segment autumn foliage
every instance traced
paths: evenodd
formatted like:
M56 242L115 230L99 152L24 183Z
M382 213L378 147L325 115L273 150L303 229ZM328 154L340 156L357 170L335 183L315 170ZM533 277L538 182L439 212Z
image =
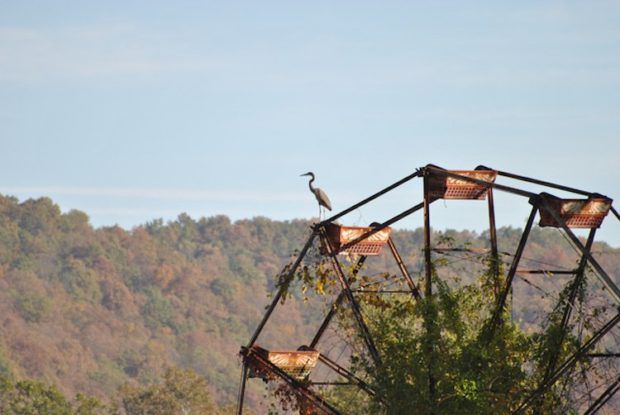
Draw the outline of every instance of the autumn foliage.
M310 223L302 220L280 222L262 218L232 222L225 215L195 220L184 214L169 223L156 220L130 230L117 227L92 228L86 214L78 211L63 212L48 198L20 202L12 197L0 196L0 373L6 394L18 394L19 382L31 379L43 381L31 387L49 389L46 393L59 407L76 408L75 398L79 392L108 405L134 405L144 393L155 393L181 370L193 370L187 382L196 382L210 394L207 401L215 407L232 403L236 397L239 375L238 350L250 337L277 282L277 274L307 237ZM321 316L322 309L304 310L304 294L295 293L289 302L286 316L274 316L275 331L266 330L261 342L274 343L290 341L295 347L311 338ZM539 260L573 266L574 259L557 235L535 228L526 254ZM393 237L406 263L420 266L422 231L394 231ZM465 231L447 233L457 245L484 246L487 236ZM598 242L594 250L610 253L600 259L612 274L620 269L618 250ZM520 233L517 229L503 228L499 230L502 250L512 249ZM367 272L389 269L387 258L377 257ZM256 408L260 392L251 388L248 393L248 406ZM529 286L522 286L523 294L538 298L541 294ZM552 251L538 248L552 245L559 247ZM516 316L526 320L536 318L525 314Z

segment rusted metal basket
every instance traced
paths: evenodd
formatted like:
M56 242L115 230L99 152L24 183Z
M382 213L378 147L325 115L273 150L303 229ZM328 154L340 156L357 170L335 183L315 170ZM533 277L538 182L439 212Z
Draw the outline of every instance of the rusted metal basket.
M257 355L265 361L268 361L290 376L298 380L301 380L308 376L312 369L316 366L319 356L319 351L271 351L255 345L248 354L246 361L251 367L250 377L257 377L266 380L272 379L269 366L262 363L261 359L252 358L253 354Z
M336 224L328 224L326 227L326 233L331 246L335 251L339 251L341 247L355 240L368 232L372 231L373 227L362 227L344 226ZM353 245L346 249L345 252L355 254L368 256L379 255L383 246L387 244L392 228L386 227Z
M547 201L549 205L564 221L569 228L596 228L600 227L605 217L608 213L611 207L612 200L604 198L576 199L563 199L552 197L547 197ZM540 219L539 226L544 227L560 227L560 225L548 211L544 207L540 207Z
M437 172L434 172L429 178L428 184L429 188L428 193L432 199L450 199L473 200L484 200L488 192L488 187L463 179L447 176ZM493 183L497 177L497 172L493 170L448 170L447 172L487 182Z

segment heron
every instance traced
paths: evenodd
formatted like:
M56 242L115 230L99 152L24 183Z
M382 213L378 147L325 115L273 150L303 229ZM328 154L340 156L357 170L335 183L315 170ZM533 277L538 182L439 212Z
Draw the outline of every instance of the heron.
M323 207L330 211L332 210L330 201L327 195L323 190L319 188L315 188L312 184L315 180L315 176L313 172L308 172L299 176L310 176L311 178L308 184L311 192L314 194L319 205L319 222L321 219L322 207Z

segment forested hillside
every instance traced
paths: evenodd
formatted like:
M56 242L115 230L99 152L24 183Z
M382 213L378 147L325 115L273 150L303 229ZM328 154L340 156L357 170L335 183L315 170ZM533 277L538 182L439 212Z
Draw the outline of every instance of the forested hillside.
M160 381L168 368L191 368L206 378L214 398L221 404L235 399L239 370L238 350L248 339L261 317L281 268L302 245L309 232L310 221L300 220L282 222L261 218L232 222L225 216L193 219L183 213L173 222L154 221L130 230L113 227L94 229L89 223L87 215L78 211L63 213L50 199L20 201L11 197L0 197L0 374L13 379L37 379L56 386L69 397L81 392L96 396L107 402L114 401L120 387L126 384L149 384ZM574 268L575 256L558 231L537 229L533 233L525 256L540 268L544 263ZM307 341L321 309L303 310L303 300L294 298L287 303L287 314L275 316L279 333L267 332L265 341L282 342L282 334ZM394 232L394 240L414 274L420 267L422 231L401 231ZM467 231L434 234L434 239L449 240L453 246L486 246L486 236ZM620 273L620 250L598 242L593 249L612 276ZM520 234L518 229L500 228L500 250L513 251ZM547 281L523 285L522 295L548 302L541 293ZM451 258L451 272L467 272L469 261L462 258ZM374 261L373 269L387 268L387 258Z

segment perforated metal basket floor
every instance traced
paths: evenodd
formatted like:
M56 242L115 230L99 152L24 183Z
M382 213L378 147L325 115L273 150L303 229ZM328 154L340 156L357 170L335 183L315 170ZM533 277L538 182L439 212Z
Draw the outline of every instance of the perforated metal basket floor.
M252 359L252 354L256 354L265 360L269 362L290 376L296 379L301 380L308 376L317 363L319 356L319 351L276 351L268 350L258 346L254 346L247 362L253 370L252 377L269 378L268 374L269 368L256 359Z
M481 200L485 199L489 189L484 185L475 183L464 179L451 177L439 173L435 173L429 177L429 186L428 193L430 198L437 199ZM487 182L494 182L498 172L491 170L451 170L447 172Z
M344 246L351 242L356 240L371 231L373 227L362 227L344 226L336 224L328 224L326 227L326 233L333 250L338 251ZM369 256L380 255L382 248L387 244L391 232L391 228L387 227L373 234L351 246L344 251L348 253Z
M611 207L611 200L603 198L581 199L566 199L552 198L548 197L546 200L551 208L561 217L569 228L599 228ZM543 227L560 227L560 224L555 219L552 214L542 207L540 209L540 220L539 225Z

